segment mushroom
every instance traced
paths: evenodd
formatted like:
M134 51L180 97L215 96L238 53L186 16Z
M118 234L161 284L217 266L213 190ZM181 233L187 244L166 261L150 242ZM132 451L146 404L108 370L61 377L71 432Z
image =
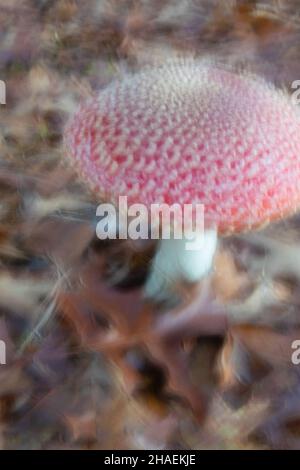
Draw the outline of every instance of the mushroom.
M146 69L114 82L80 107L68 124L65 133L65 141L68 153L77 170L91 190L105 200L116 204L119 196L126 195L129 203L141 203L149 207L153 204L191 204L200 203L204 204L205 230L199 236L193 232L193 241L202 240L197 250L186 250L186 239L160 240L145 289L147 297L163 299L171 286L182 280L196 282L208 273L212 266L217 243L217 235L226 235L258 228L294 213L300 207L300 113L287 94L260 78L223 69L215 64L186 60Z

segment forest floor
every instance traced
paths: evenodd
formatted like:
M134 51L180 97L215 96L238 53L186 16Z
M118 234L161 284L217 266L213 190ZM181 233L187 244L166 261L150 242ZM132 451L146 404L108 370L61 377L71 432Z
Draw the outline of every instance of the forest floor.
M146 304L142 296L142 289L153 253L153 245L137 246L120 241L103 243L96 239L91 222L95 215L96 202L65 162L62 138L65 123L80 101L123 74L174 57L211 57L238 70L250 70L292 93L291 84L300 78L300 5L298 0L241 1L235 0L0 0L0 78L6 84L6 104L0 106L0 337L7 344L7 365L0 365L0 448L11 449L154 449L214 449L299 448L300 394L300 371L291 361L293 339L300 339L300 217L296 216L258 232L225 238L220 244L213 272L206 281L191 292L191 304L197 314L191 316L186 304L161 312L158 306ZM216 311L220 313L214 325L210 321ZM224 319L222 312L230 312L230 321Z

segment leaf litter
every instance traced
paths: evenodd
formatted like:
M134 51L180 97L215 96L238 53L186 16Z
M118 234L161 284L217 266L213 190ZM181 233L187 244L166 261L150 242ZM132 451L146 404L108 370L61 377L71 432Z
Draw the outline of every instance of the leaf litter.
M155 249L154 243L141 244L119 240L101 242L94 237L94 219L97 202L64 163L62 136L64 124L79 102L125 73L178 56L212 57L237 69L254 72L289 90L292 82L300 76L300 19L296 0L242 1L148 1L2 0L0 7L0 78L6 82L7 102L0 112L0 218L0 337L7 343L7 365L0 367L0 448L65 449L181 449L212 449L299 448L299 371L291 361L291 343L300 337L299 216L271 226L264 231L222 239L212 274L197 286L174 285L174 295L180 293L181 302L169 307L146 302L143 296L143 287Z

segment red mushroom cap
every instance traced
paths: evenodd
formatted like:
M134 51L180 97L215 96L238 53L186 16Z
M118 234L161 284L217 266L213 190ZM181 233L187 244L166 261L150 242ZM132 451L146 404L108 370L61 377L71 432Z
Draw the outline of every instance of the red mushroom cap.
M65 134L65 141L68 153L81 175L92 190L105 199L116 203L118 196L128 196L128 203L139 202L148 205L154 203L183 204L200 203L205 204L205 220L218 227L219 232L229 233L263 225L269 221L279 219L296 211L300 205L300 112L287 95L263 81L192 61L185 63L171 64L143 71L112 84L80 108L68 124Z

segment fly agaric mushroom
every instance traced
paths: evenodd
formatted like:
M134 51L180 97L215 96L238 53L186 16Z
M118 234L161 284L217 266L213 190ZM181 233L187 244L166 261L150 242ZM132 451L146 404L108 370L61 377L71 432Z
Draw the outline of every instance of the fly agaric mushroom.
M185 250L185 240L161 240L146 287L147 296L159 296L165 284L181 279L196 281L206 274L211 267L216 247L217 234L230 234L259 227L294 213L300 207L300 112L285 93L262 80L221 69L214 65L189 60L144 70L113 83L80 108L67 126L65 140L68 152L79 173L92 190L106 200L115 203L119 196L126 195L129 203L141 203L149 206L154 203L180 204L203 203L205 211L204 249L189 251Z

